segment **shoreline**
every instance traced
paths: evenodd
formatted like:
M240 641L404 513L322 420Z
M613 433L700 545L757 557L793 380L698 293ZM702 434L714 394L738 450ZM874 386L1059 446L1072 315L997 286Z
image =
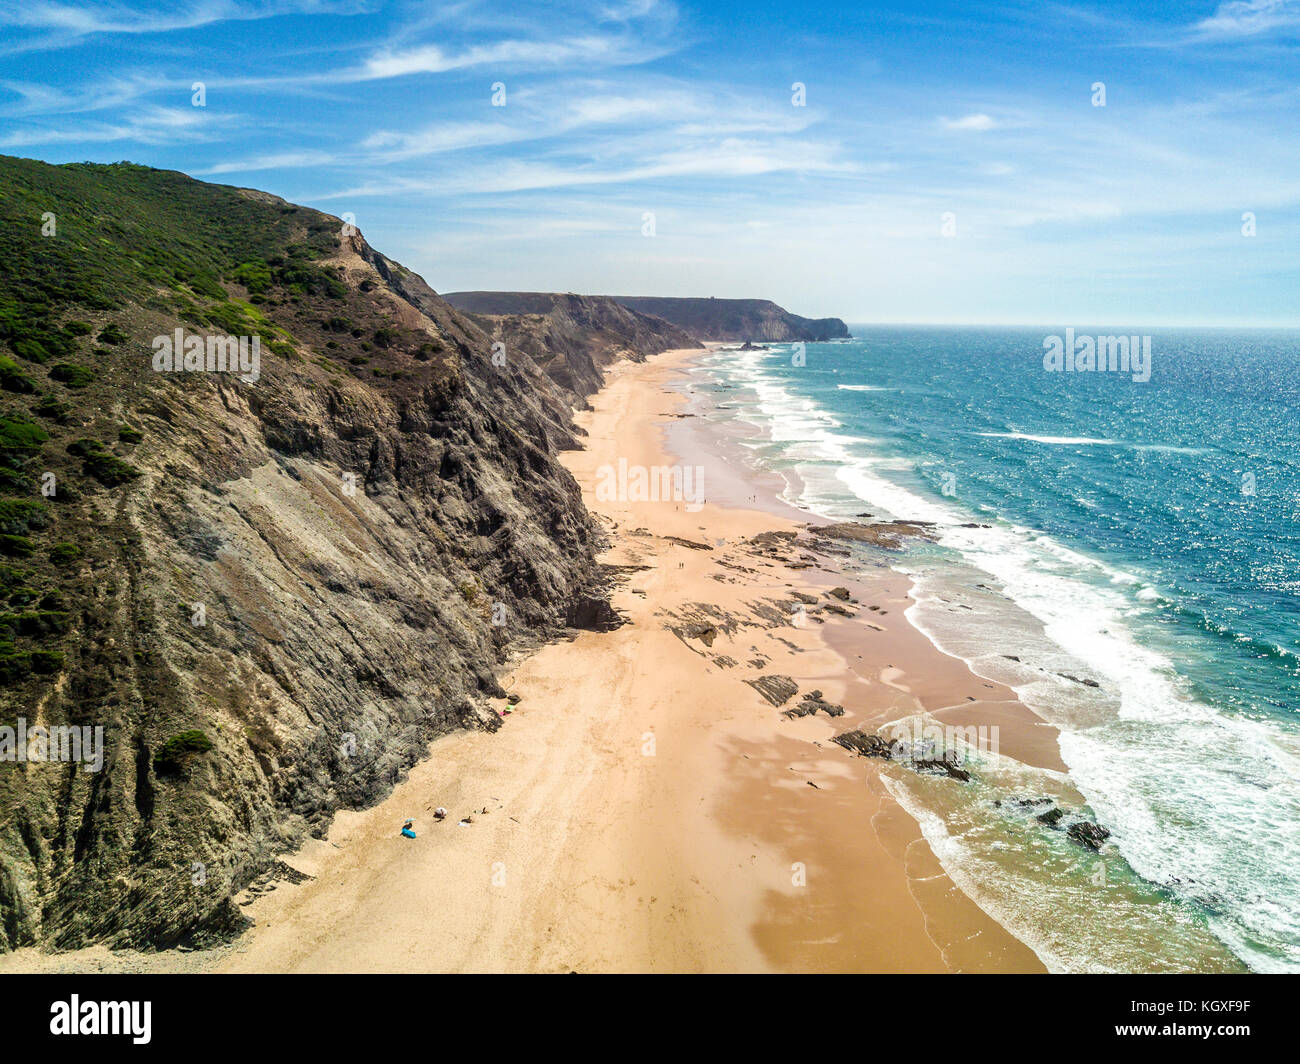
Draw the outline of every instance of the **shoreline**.
M672 502L602 501L595 496L599 467L623 459L633 466L698 465L716 472L728 463L699 431L670 433L687 398L671 388L701 351L692 348L615 366L575 420L588 434L585 448L562 456L610 537L604 564L632 567L611 599L629 624L542 647L501 677L520 703L492 702L506 723L498 733L468 732L442 737L388 798L367 810L339 812L329 833L283 861L310 879L239 899L256 925L229 945L208 951L143 954L100 948L50 956L23 949L0 960L0 971L73 970L212 971L873 971L1044 971L1033 951L984 912L948 878L914 820L887 792L881 762L851 756L830 738L922 711L946 723L997 723L1002 751L1023 762L1063 771L1055 733L1004 687L985 680L939 649L906 618L911 580L883 566L864 576L840 573L825 559L793 569L747 545L755 535L798 530L809 519L733 468L721 480L733 488L694 512ZM788 719L764 698L743 680L776 673L845 707L844 716ZM796 590L827 603L832 586L847 587L858 608L798 627L775 611ZM416 817L417 841L396 835L406 816ZM718 629L710 644L688 633L692 624ZM755 502L736 501L734 486L754 487ZM441 804L451 815L435 824L431 810Z

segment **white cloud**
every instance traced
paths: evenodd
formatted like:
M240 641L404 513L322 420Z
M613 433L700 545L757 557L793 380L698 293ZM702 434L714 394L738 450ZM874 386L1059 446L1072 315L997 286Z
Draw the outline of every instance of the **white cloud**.
M158 89L163 79L137 74L127 77L115 77L92 87L69 90L27 82L1 81L0 87L18 95L22 100L17 106L7 109L5 113L11 116L46 114L69 114L111 109L122 106ZM190 82L185 82L183 88L188 91Z
M941 123L946 129L958 131L986 131L997 128L998 124L992 117L984 113L973 113L957 119L941 118Z
M320 200L384 197L396 194L457 195L480 195L592 186L627 184L686 177L705 178L751 177L775 173L854 173L858 167L839 158L835 146L813 142L776 141L760 142L730 138L711 146L665 153L652 151L649 144L623 164L598 166L576 163L525 160L498 162L474 167L458 167L455 172L434 177L397 177L315 197Z
M188 5L142 11L120 3L110 3L96 7L85 4L68 4L38 0L21 0L0 10L0 25L44 33L39 38L11 43L0 51L16 52L65 46L91 35L134 35L157 34L196 29L221 22L262 20L288 14L351 13L359 9L357 0L287 0L259 5L242 4L231 0L199 0Z
M1234 0L1219 5L1214 15L1195 24L1194 29L1201 37L1224 38L1236 38L1259 35L1279 29L1300 27L1300 4L1293 0Z
M565 67L580 63L625 64L641 63L659 53L656 49L648 50L621 37L595 35L585 37L554 40L504 40L451 53L436 44L399 51L383 50L374 54L358 69L343 73L345 80L358 81L390 78L423 73L439 73L475 67Z
M774 137L800 133L821 118L815 111L768 105L710 85L689 87L665 78L651 85L638 78L639 92L607 79L557 82L542 88L530 88L510 97L510 106L494 110L494 121L454 120L432 124L416 130L378 130L360 143L375 161L394 162L455 151L478 149L570 136L576 139L567 144L571 154L584 146L604 157L615 157L644 149L647 154L659 154L664 143L708 146L724 138L744 135ZM642 137L655 134L659 141L647 147Z
M214 116L189 108L183 109L151 107L116 123L97 123L80 127L38 128L15 131L0 139L0 147L11 148L55 144L93 144L128 141L151 145L161 145L179 142L215 139L220 129L240 121L239 115Z
M206 176L235 173L320 166L324 166L337 161L337 154L316 150L304 150L270 154L246 158L233 159L195 172L198 176Z

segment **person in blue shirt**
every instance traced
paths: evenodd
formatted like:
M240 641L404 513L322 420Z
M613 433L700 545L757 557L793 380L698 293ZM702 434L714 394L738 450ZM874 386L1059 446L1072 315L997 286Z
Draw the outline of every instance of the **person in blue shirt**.
M403 836L412 839L418 838L413 828L414 819L408 818L404 823L400 833Z

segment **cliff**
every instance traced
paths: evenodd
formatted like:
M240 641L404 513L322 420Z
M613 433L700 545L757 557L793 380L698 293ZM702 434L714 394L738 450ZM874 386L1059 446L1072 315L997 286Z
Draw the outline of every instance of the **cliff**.
M621 297L614 297L628 308L663 318L701 340L726 341L814 342L849 337L845 323L837 318L809 319L791 313L771 301L756 299L677 298L661 297Z
M0 947L162 946L226 935L242 924L231 897L311 834L322 835L337 809L375 802L447 731L499 726L482 699L500 693L494 671L506 658L575 626L617 623L602 598L597 533L556 450L572 446L570 394L535 363L522 339L494 359L490 335L335 218L264 195L127 164L59 166L0 156L0 594L0 727L103 727L103 766L96 772L70 762L18 762L0 739ZM261 360L253 373L157 368L163 338L242 335Z
M515 350L525 353L579 403L601 387L604 369L619 359L638 361L667 350L701 346L688 333L665 321L630 309L607 297L551 293L502 293L468 292L446 294L447 302L470 313L476 322L509 352Z
M548 314L557 299L583 298L614 302L635 312L668 323L698 341L727 341L810 342L849 337L847 326L838 318L809 319L790 313L771 301L756 299L677 298L671 297L561 297L548 293L508 292L454 292L443 297L456 306L475 314L502 315Z

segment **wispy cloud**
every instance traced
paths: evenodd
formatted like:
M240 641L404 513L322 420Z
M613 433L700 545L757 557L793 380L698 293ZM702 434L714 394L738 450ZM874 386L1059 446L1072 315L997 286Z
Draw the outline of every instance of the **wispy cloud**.
M73 126L20 129L0 137L0 148L20 148L43 145L81 144L93 145L126 141L155 146L217 139L238 122L239 115L208 116L197 110L153 107L144 109L118 122L104 122Z
M18 96L18 102L3 112L12 117L47 114L74 114L119 108L153 92L166 84L165 79L136 73L126 76L114 76L92 86L80 86L70 89L23 81L0 80L0 88Z
M1295 0L1233 0L1221 4L1213 15L1196 23L1193 28L1197 37L1216 39L1237 39L1268 34L1280 30L1300 30L1300 3Z
M612 35L592 35L576 39L548 40L505 40L455 51L432 45L397 51L385 49L371 56L358 68L342 72L341 77L352 82L484 67L568 68L585 63L620 65L639 63L663 52L659 48L646 46L636 40Z
M322 167L338 162L338 158L334 153L317 150L305 150L301 151L291 151L230 160L196 171L198 176L212 176L233 173L253 172L310 167Z
M833 146L810 142L761 142L727 139L714 146L652 155L615 165L595 165L561 161L531 160L509 161L459 168L455 172L430 176L390 178L315 197L320 200L379 198L395 195L483 195L604 185L631 185L676 178L723 178L752 177L775 173L853 173L858 165L838 157Z
M590 149L608 157L621 155L641 144L652 134L656 141L645 150L658 153L666 141L682 146L749 134L776 137L801 133L824 117L817 110L774 106L714 85L688 85L662 79L652 83L640 78L635 93L625 84L607 80L561 80L542 88L528 88L511 97L509 106L494 110L494 119L452 120L429 124L413 130L383 129L367 136L360 145L375 161L396 162L446 153L583 135L603 138L589 143Z
M986 113L972 113L957 119L947 118L941 118L941 123L945 129L957 131L987 131L996 128L999 123Z
M221 22L262 20L290 14L352 13L365 8L358 0L278 0L258 5L240 3L235 0L200 0L191 4L129 5L114 3L96 5L55 3L48 0L23 0L0 9L0 25L38 34L27 39L9 41L1 51L7 53L64 47L95 35L143 35L171 33L205 27Z

